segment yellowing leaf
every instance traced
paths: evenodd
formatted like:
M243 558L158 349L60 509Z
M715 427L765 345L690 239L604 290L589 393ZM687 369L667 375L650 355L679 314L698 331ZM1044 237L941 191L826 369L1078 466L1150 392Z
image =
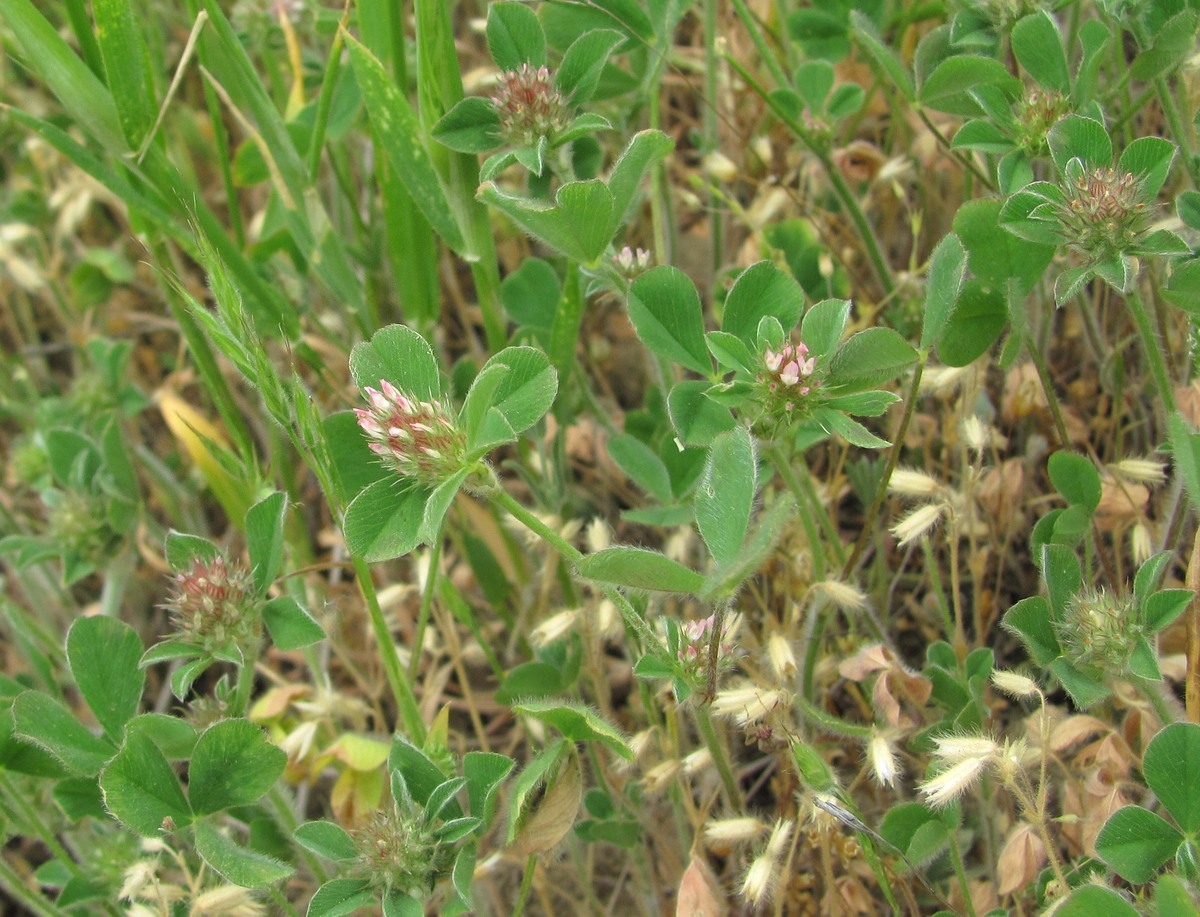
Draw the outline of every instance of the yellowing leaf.
M391 743L351 733L341 735L324 753L344 763L351 769L362 772L375 770L381 767L387 759Z
M156 402L166 424L176 440L196 466L229 518L241 522L252 501L253 481L236 479L223 465L215 453L215 449L228 449L228 443L222 431L178 394L170 389L160 389L156 396Z

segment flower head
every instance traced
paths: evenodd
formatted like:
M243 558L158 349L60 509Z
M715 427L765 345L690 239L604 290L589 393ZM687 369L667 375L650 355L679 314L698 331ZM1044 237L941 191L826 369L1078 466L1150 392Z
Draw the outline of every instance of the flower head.
M651 268L652 256L650 252L640 247L635 250L629 246L624 246L618 254L614 255L612 259L613 263L621 274L629 280Z
M439 401L433 399L425 401L405 393L384 379L378 390L368 386L365 391L370 407L366 409L355 409L359 425L370 440L369 447L395 472L429 486L437 486L462 467L466 448L466 439L449 410Z
M708 661L716 618L714 614L702 619L687 621L680 626L681 641L678 651L678 659L692 672L699 672ZM724 669L732 665L735 660L735 635L741 616L733 615L726 618L722 625L718 646L717 665L719 669Z
M1033 156L1046 152L1046 136L1052 126L1070 111L1070 101L1060 92L1038 88L1033 88L1018 101L1015 112L1017 141L1020 147Z
M359 854L358 870L375 886L386 890L424 893L434 886L437 879L448 872L453 861L454 847L443 843L435 836L434 827L419 812L401 812L399 805L392 805L372 814L365 823L351 833Z
M195 559L189 569L176 575L174 592L166 603L182 639L211 651L231 643L239 647L247 646L259 636L260 626L249 571L240 563L227 564L222 556L218 556L210 561Z
M1149 221L1142 181L1134 174L1111 167L1085 168L1079 160L1068 162L1061 188L1065 198L1064 206L1059 211L1063 226L1071 242L1089 253L1104 255L1123 250L1147 229Z
M762 355L762 367L757 374L761 402L767 415L778 420L802 415L804 406L820 383L816 371L816 359L804 342L793 343L787 342L777 351L769 347L765 348Z
M1055 629L1067 658L1076 665L1100 668L1108 672L1123 673L1142 631L1136 607L1131 600L1121 598L1102 589L1085 588L1068 600L1062 618L1055 623Z
M503 73L492 98L500 121L501 131L508 142L516 146L533 146L541 137L552 137L566 128L568 114L566 102L555 85L550 70L545 66L535 68L524 62L520 67Z

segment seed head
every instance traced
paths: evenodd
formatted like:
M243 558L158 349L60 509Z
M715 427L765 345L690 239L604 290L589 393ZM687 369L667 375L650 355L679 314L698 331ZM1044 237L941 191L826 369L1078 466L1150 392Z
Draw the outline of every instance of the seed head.
M1165 467L1163 463L1147 459L1131 458L1122 460L1111 466L1113 471L1126 480L1151 486L1162 484L1166 481Z
M1015 698L1032 697L1042 694L1036 683L1028 677L1019 673L1007 670L997 670L992 671L991 680L996 688Z
M942 488L941 484L934 478L920 471L898 467L893 472L888 482L888 489L897 494L908 497L928 497L938 494Z
M1136 608L1130 600L1113 595L1102 589L1085 588L1068 600L1061 620L1055 623L1055 630L1063 646L1064 655L1072 662L1080 666L1095 667L1116 674L1123 672L1141 631Z
M1110 167L1083 168L1075 159L1067 165L1066 176L1060 186L1065 202L1059 212L1064 232L1070 242L1082 250L1097 257L1106 257L1125 249L1146 230L1149 220L1141 180L1133 174Z
M709 821L704 828L704 835L707 842L711 845L720 845L750 842L758 839L766 830L766 826L755 817L738 817Z
M419 813L402 814L397 806L392 805L372 814L363 825L351 832L359 857L358 871L376 887L391 891L426 893L435 883L438 878L449 870L453 857L453 849L435 838L431 827Z
M370 407L366 409L355 409L359 425L370 439L369 448L383 459L384 463L401 476L410 477L427 486L435 487L462 468L467 441L449 410L438 400L422 401L403 392L384 379L379 390L369 387L364 390Z
M975 757L962 760L921 785L920 789L928 803L935 808L950 804L969 788L984 770L988 763L988 758Z
M741 893L747 902L756 908L767 904L777 892L781 881L783 860L786 855L794 823L790 820L778 819L774 826L766 847L752 863L743 882Z

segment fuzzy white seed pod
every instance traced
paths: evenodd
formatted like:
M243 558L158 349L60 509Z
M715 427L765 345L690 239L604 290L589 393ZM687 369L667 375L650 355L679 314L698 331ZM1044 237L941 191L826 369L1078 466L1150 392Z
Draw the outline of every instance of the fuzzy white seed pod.
M1152 486L1164 483L1166 479L1165 466L1161 463L1146 459L1125 459L1114 464L1112 468L1117 474L1128 481Z
M850 584L834 580L825 580L813 584L811 588L813 593L827 600L842 612L859 612L864 610L869 606L865 592Z
M963 420L962 429L963 437L969 449L978 455L985 450L991 440L991 428L987 425L975 414Z
M997 754L1000 750L1000 746L992 739L984 736L944 736L933 739L936 746L935 755L947 763L956 763L969 759L987 759Z
M704 837L709 844L723 846L729 844L749 843L759 839L767 830L767 826L756 818L750 817L742 817L715 820L707 823L704 829Z
M728 157L719 152L714 152L705 156L702 164L704 171L717 180L724 183L730 183L738 179L739 171L737 165Z
M772 632L768 638L767 643L767 654L773 672L780 681L786 683L796 676L797 664L791 642L778 632Z
M888 481L888 489L892 492L902 496L922 498L938 494L942 489L941 484L934 478L920 471L897 467Z
M987 766L988 758L973 757L965 759L922 784L920 790L928 804L936 808L950 804L969 788Z
M747 726L758 722L784 703L787 696L783 690L763 690L751 685L745 687L735 688L718 693L711 706L713 715L731 717L738 726Z
M560 612L543 621L532 631L531 638L535 646L545 646L565 637L574 630L577 625L579 614L578 609L569 609Z
M611 546L612 532L606 521L601 517L594 517L588 524L585 530L585 542L590 552L595 553L602 551Z
M1030 697L1040 695L1040 691L1037 685L1032 679L1018 673L1006 670L994 670L991 676L992 683L1001 691L1015 698Z
M911 512L892 527L891 532L898 538L898 547L903 548L925 536L936 526L941 519L945 508L939 504L930 504L921 507Z
M882 733L874 732L867 746L867 756L874 779L880 786L889 787L893 785L900 772L899 763L893 745Z

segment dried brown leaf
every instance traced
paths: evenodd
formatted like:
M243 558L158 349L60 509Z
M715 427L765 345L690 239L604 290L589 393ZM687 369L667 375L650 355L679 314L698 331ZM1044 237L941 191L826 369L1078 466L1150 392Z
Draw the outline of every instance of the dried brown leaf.
M925 676L908 671L889 649L880 644L863 648L854 656L839 665L839 672L843 677L857 682L876 672L880 673L874 684L872 695L876 714L889 724L901 728L910 728L917 725L918 720L904 712L902 705L906 703L915 708L921 708L928 700L932 691L932 684Z
M1141 484L1118 480L1109 475L1102 475L1101 499L1094 514L1099 529L1106 532L1129 525L1143 516L1148 504L1150 493L1148 488Z
M1086 715L1076 715L1068 718L1055 726L1050 735L1049 748L1055 752L1060 752L1081 741L1110 731L1109 725L1094 717Z
M709 868L703 861L693 856L681 879L677 898L676 917L722 917L728 910L718 884Z
M998 890L1000 895L1007 895L1031 882L1047 860L1045 845L1032 825L1022 822L1011 831L1000 854L997 870L999 882Z

